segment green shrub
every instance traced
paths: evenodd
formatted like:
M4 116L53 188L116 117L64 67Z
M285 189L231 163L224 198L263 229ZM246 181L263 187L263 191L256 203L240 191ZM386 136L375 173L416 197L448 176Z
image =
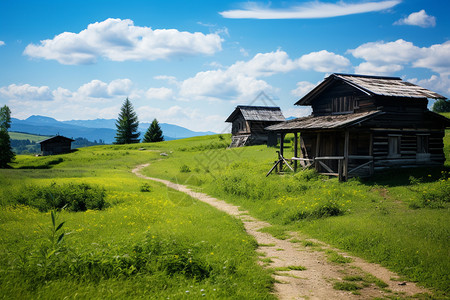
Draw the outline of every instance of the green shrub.
M21 204L31 206L36 208L40 211L45 212L54 209L60 209L64 207L69 211L73 211L74 212L98 209L100 210L106 207L105 194L104 189L83 183L79 184L73 184L73 183L62 185L52 184L48 186L37 186L31 185L23 187L12 195L13 203Z
M184 166L183 164L180 168L180 172L183 173L187 173L191 172L191 169L188 167L190 166L188 166L184 164Z
M151 192L151 189L149 184L148 183L144 183L140 188L140 191L143 192Z

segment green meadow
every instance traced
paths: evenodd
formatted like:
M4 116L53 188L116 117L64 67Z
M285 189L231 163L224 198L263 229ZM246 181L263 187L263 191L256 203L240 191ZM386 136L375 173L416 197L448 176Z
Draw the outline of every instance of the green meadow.
M32 134L16 132L9 132L10 138L16 140L28 140L32 142L38 142L43 140L47 138L49 138L49 136L34 135Z
M449 293L450 249L449 245L450 225L449 134L444 138L447 160L445 168L425 169L409 169L381 174L369 180L354 179L342 184L337 179L321 176L310 170L265 177L276 158L276 149L260 146L226 149L230 142L230 135L216 135L149 144L98 146L79 149L70 154L47 157L17 156L12 169L0 170L0 294L5 298L135 298L178 299L204 297L215 299L271 299L272 280L269 272L258 265L255 241L247 235L239 221L185 195L153 182L138 178L130 172L138 164L151 163L141 172L145 175L171 180L240 206L254 216L273 224L267 231L284 238L292 231L321 240L350 253L381 264L398 273L403 278L414 281L431 289L439 297ZM292 145L288 144L286 158L292 153ZM59 208L55 219L52 223L52 212Z
M272 281L270 274L257 265L256 242L246 234L241 223L233 218L183 194L166 188L162 185L137 178L131 171L136 165L161 159L158 151L138 151L138 147L110 146L83 148L70 154L48 157L18 156L13 169L0 171L1 202L0 217L0 299L69 299L80 298L183 299L187 297L217 299L272 299L270 292ZM75 187L86 197L78 197L76 206L71 202L62 210L56 212L56 220L52 222L52 208L43 207L41 199L46 198L57 207L63 202Z

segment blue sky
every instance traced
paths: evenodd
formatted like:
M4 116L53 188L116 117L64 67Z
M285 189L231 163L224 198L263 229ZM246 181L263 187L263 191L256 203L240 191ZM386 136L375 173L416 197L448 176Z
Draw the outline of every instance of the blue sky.
M306 107L296 107L292 104L327 76L334 72L397 76L435 91L445 96L450 97L450 21L448 17L450 1L434 0L342 0L249 2L231 1L83 1L38 1L0 0L0 105L9 105L13 117L23 119L36 114L52 117L58 120L116 118L125 98L129 96L142 123L156 118L161 122L183 126L192 130L221 132L227 128L224 121L236 105L265 104L254 99L262 92L271 99L270 104L280 106L286 116L305 116L311 111Z

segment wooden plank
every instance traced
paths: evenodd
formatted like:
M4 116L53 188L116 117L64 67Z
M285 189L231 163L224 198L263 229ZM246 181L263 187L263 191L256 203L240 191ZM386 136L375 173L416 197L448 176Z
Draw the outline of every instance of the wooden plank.
M346 181L348 178L348 165L349 147L349 132L348 128L345 132L344 145L344 158L342 167L343 177L343 181Z
M317 158L318 157L320 152L319 153L320 141L321 133L319 132L318 131L316 141L315 158ZM319 166L316 162L315 160L315 168L317 172L319 170Z
M349 174L358 170L373 163L374 162L370 161L368 162L367 162L359 166L354 168L348 172Z
M296 131L294 134L294 157L298 157L298 134ZM298 163L298 161L296 160L294 160L294 171L297 171Z
M284 153L284 143L285 133L281 133L280 136L280 149L279 154L280 158L283 157ZM280 161L279 168L279 172L282 172L283 165L283 161Z
M327 165L320 161L318 161L320 165L324 168L330 173L334 173L334 171L329 167ZM335 174L337 174L336 172Z
M316 157L315 160L335 160L344 159L344 157L342 156L327 156L325 157Z
M371 156L354 155L349 155L348 158L351 159L373 159L373 156L369 155Z
M314 161L314 159L310 159L297 157L292 157L291 160L298 161Z
M270 175L272 171L276 168L281 161L279 160L278 160L266 175L266 177Z

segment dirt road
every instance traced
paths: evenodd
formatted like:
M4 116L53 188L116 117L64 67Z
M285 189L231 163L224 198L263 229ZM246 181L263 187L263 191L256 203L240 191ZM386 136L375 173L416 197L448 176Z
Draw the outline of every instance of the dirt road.
M185 193L192 197L208 204L237 218L242 221L248 234L252 235L260 245L257 251L261 253L261 263L264 267L276 269L274 276L276 280L274 293L280 299L371 299L377 297L406 297L421 293L430 293L425 289L421 288L410 282L395 280L398 275L376 264L369 263L359 258L350 256L319 241L302 237L295 233L290 233L290 238L284 240L276 238L269 234L258 231L270 224L251 217L246 211L242 211L239 207L209 196L203 193L196 192L183 185L173 183L166 180L144 176L139 172L150 164L136 166L131 172L142 178L159 182L164 184L168 187ZM331 262L327 257L332 255L348 258L352 262L344 263ZM342 288L351 289L357 287L354 291L340 290L336 289L340 283Z

